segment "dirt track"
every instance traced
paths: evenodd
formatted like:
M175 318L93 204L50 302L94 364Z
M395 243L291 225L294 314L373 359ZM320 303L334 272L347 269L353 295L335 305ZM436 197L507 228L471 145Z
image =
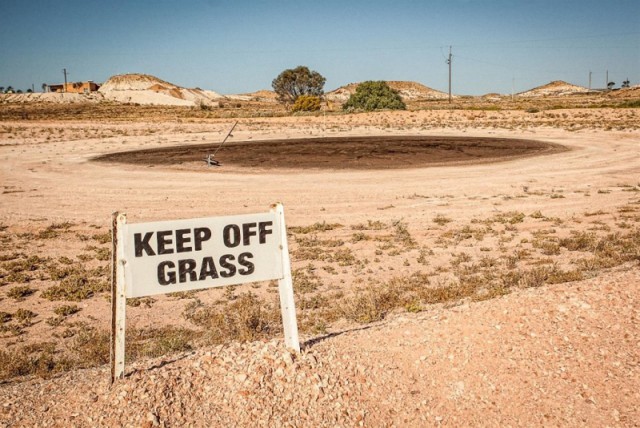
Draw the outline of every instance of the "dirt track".
M434 136L381 136L359 137L354 136L302 139L272 140L260 142L239 142L223 146L207 144L121 152L97 157L97 161L126 163L142 166L179 166L183 168L201 165L204 157L221 149L216 159L225 165L247 168L276 169L348 169L367 170L409 168L442 165L464 165L486 163L529 156L558 153L565 150L560 145L531 140L495 138L440 137Z

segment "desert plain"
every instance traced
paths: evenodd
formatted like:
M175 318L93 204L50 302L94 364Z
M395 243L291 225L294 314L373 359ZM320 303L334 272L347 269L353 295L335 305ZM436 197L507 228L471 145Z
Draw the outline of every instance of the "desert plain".
M420 104L399 112L272 114L241 107L197 110L183 107L0 104L0 426L533 426L639 426L640 416L640 110L597 100L587 104L539 98L519 107L513 100ZM126 212L129 223L262 212L276 202L284 203L302 348L298 355L283 345L276 286L268 282L129 300L127 308L127 376L110 387L109 363L111 213ZM389 148L392 141L435 140L440 154L435 161L418 146ZM210 168L202 159L216 149L235 121L233 135L215 156L223 166ZM471 144L489 140L496 150L472 150L455 145L462 137ZM513 151L513 140L526 141L530 150ZM378 138L379 149L367 151L369 138Z

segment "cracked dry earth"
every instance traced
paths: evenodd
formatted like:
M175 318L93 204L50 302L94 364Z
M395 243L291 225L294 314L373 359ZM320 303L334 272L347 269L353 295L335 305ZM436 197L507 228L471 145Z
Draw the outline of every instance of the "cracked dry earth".
M449 307L435 307L418 314L397 314L382 322L318 337L305 343L301 355L289 353L280 341L226 345L130 365L127 377L109 388L107 368L71 372L52 379L10 384L0 388L0 426L129 426L133 427L298 426L637 426L640 420L640 304L640 270L637 265L624 265L599 278L517 292L497 299Z

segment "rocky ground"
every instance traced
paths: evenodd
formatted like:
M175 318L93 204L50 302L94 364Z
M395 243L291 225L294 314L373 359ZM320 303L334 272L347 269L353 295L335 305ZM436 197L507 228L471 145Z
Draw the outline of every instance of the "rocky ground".
M640 191L639 116L634 108L538 111L414 111L349 115L243 118L234 132L234 141L253 142L323 136L419 135L533 139L567 147L563 152L493 163L386 170L289 169L284 171L234 165L214 170L198 164L148 166L96 163L91 158L113 152L218 142L229 129L229 120L203 118L155 120L4 120L0 125L0 242L0 375L0 426L469 426L638 426L639 385ZM304 345L302 355L291 354L279 341L278 320L269 310L275 289L266 284L132 301L127 309L135 360L128 364L127 377L110 388L103 346L109 321L108 289L109 225L111 211L127 211L130 222L261 212L276 200L284 202L289 230L297 305ZM203 340L208 332L219 336Z
M287 351L279 340L214 347L135 364L128 368L127 377L109 386L107 369L77 371L48 380L32 380L0 387L0 426L129 426L133 427L232 426L481 426L637 426L640 416L640 301L640 270L636 264L616 269L603 278L522 291L491 301L432 308L418 314L396 314L385 321L307 339L300 355Z

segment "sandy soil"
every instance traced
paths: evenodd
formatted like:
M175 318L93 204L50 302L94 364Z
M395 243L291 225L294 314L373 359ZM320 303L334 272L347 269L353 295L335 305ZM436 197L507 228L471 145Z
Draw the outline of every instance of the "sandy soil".
M61 140L30 142L39 138L38 123L29 122L29 137L3 141L0 170L5 187L27 192L3 194L1 218L8 223L36 219L81 221L107 226L112 210L126 210L133 222L183 217L259 211L279 200L286 204L291 224L308 224L323 219L327 221L364 220L373 213L388 218L402 217L403 213L412 212L412 222L422 222L421 217L439 212L431 201L397 200L413 193L428 195L449 195L448 210L456 215L464 213L465 219L494 211L493 204L477 204L474 200L518 193L524 186L549 192L555 188L564 188L568 192L611 186L622 183L634 184L640 167L637 149L638 140L635 132L568 132L564 130L533 127L528 130L470 129L462 131L467 135L495 138L532 138L565 146L574 150L549 157L523 159L492 165L476 165L464 168L446 167L369 172L365 171L306 172L296 171L271 172L257 180L242 169L228 168L207 170L206 166L168 176L168 169L162 166L141 170L135 167L99 164L89 161L92 157L119 151L219 142L227 131L230 123L217 121L210 124L164 124L153 126L153 133L134 132L146 126L115 124L121 130L109 138L100 138L101 128L109 128L109 124L81 124L77 129L95 128L96 137L74 139L73 134ZM369 135L373 134L459 136L461 131L454 129L412 129L411 125L400 121L407 128L397 129L396 119L406 120L408 115L401 114L388 117L392 129L382 130L361 115L331 118L332 125L324 129L322 118L310 123L305 117L286 125L288 119L262 119L238 124L234 139L240 141L330 135ZM573 197L555 201L548 208L552 214L580 212L594 208L593 199ZM504 201L502 209L516 208L531 209L540 204L535 197L520 201ZM391 212L381 213L376 209L392 204L396 207ZM615 194L603 196L603 207L614 200ZM438 120L443 113L435 111L431 116ZM15 126L24 126L24 122L14 122Z
M35 380L1 386L0 426L128 425L205 426L218 423L248 425L257 420L278 425L376 426L491 425L638 426L640 343L638 293L640 269L637 262L598 272L594 278L514 292L505 297L460 305L431 307L417 314L399 313L379 323L360 326L342 320L329 328L329 336L304 334L307 351L319 365L304 358L284 374L241 386L251 374L241 361L250 361L263 344L236 345L218 350L229 359L228 370L192 369L212 363L208 349L153 369L153 363L139 363L144 370L107 392L104 369L68 374L49 381ZM350 240L353 225L375 221L390 224L403 220L420 247L435 250L428 263L434 268L465 252L480 260L480 256L501 257L531 244L533 232L554 227L562 237L599 227L599 234L637 230L636 210L640 172L640 138L636 131L596 130L573 131L529 122L525 129L473 126L474 119L454 113L457 128L428 126L448 119L445 111L394 114L307 118L243 119L232 141L268 141L312 137L337 137L385 135L508 138L542 141L568 147L568 151L492 163L368 170L251 167L250 173L240 164L208 169L204 163L187 163L182 166L97 163L90 159L107 153L146 149L162 150L177 145L216 144L226 133L230 121L215 120L189 123L72 123L55 138L42 138L52 122L2 122L14 130L0 134L0 222L13 234L39 231L51 223L73 222L73 232L60 241L32 242L23 246L44 256L77 256L85 244L73 237L107 229L112 211L126 211L130 222L261 212L274 202L284 202L289 227L339 223L345 227L327 233L326 238ZM325 278L327 290L356 288L376 276L381 280L420 269L406 254L377 256L378 242L367 240L346 243L373 273L349 267ZM526 216L522 224L502 226L500 236L473 243L455 235L464 227L515 211ZM177 321L180 312L170 309L176 300L165 299L149 310L133 307L130 314L139 325ZM9 313L26 304L43 315L53 307L35 294L18 303L4 295L0 309ZM83 302L83 313L101 326L108 322L107 302L100 296ZM53 328L41 322L23 336L0 338L8 349L52 333ZM571 264L573 254L565 250L550 258L552 263ZM136 416L133 420L115 409L125 403L134 407ZM301 373L321 380L307 383L286 382ZM279 423L265 413L267 408L284 416ZM308 260L294 257L294 268L306 267ZM268 355L281 352L276 344L265 351ZM221 400L208 407L212 393ZM436 218L447 218L445 226L433 222ZM170 391L184 391L184 401ZM551 221L537 220L536 211ZM510 122L509 113L496 118ZM285 399L285 391L300 398Z
M0 388L2 426L231 426L453 426L638 426L640 373L638 297L640 290L640 272L627 268L613 272L608 278L523 292L490 301L447 308L432 308L418 315L395 316L387 321L326 336L307 343L301 356L292 356L278 344L252 343L202 351L133 365L130 376L109 390L107 369L85 370L48 381L36 380Z

